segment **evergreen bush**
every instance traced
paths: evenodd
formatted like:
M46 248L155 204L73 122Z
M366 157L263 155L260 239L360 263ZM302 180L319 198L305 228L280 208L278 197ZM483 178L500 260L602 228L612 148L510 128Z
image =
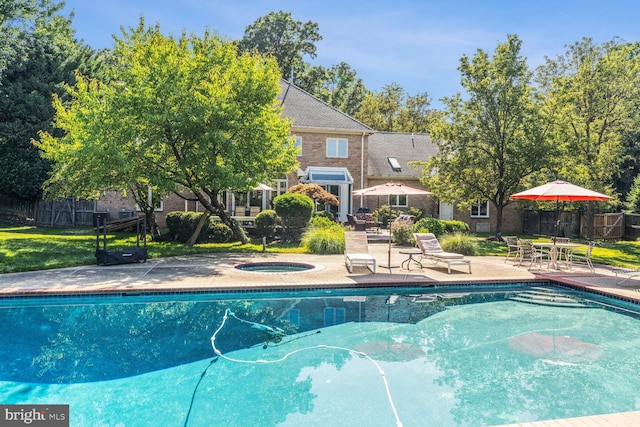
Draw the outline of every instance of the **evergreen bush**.
M281 221L283 229L283 241L296 242L301 240L302 233L309 222L314 208L314 204L311 198L305 195L294 193L284 193L274 199L274 208Z
M264 210L257 214L255 218L255 229L257 236L261 238L264 237L271 241L276 235L277 231L278 220L278 216L275 210Z

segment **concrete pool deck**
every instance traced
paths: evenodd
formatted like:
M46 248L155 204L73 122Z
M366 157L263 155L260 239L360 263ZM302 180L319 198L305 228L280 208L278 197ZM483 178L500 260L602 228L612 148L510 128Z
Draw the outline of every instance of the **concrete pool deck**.
M151 259L146 262L109 266L86 265L77 267L18 273L0 274L0 296L14 296L24 294L48 294L71 293L190 290L211 291L258 289L272 288L276 289L322 287L364 287L386 285L428 285L432 284L515 281L528 281L549 279L627 298L640 301L640 277L631 278L621 285L616 284L626 277L615 275L610 267L597 265L595 274L590 273L585 265L575 265L572 271L560 270L528 270L526 266L517 266L511 261L505 262L504 257L471 257L472 274L468 273L466 266L452 266L451 274L447 273L446 264L434 265L425 259L422 270L414 266L409 270L399 267L409 256L398 252L403 248L391 246L391 269L382 267L388 263L389 247L386 243L371 243L368 248L377 261L378 267L375 274L365 267L355 267L350 274L345 267L343 255L303 255L299 254L241 253L208 254ZM249 272L238 270L235 266L249 262L291 262L311 264L317 267L308 272L268 273Z
M616 276L609 266L596 265L596 273L592 274L585 265L575 265L572 272L551 270L529 271L526 266L517 266L511 261L505 262L504 257L471 257L472 275L467 272L466 266L452 266L452 274L447 274L446 264L434 266L425 260L424 268L407 270L399 267L409 256L398 252L403 248L391 247L391 269L380 267L388 263L389 245L381 242L369 244L370 253L377 259L378 268L375 274L365 267L355 267L352 274L346 270L343 255L255 254L232 253L185 256L157 259L151 259L146 262L113 266L99 266L93 265L20 273L0 274L0 298L34 295L171 291L226 291L254 289L285 289L323 287L350 287L432 285L452 283L552 280L640 302L640 276L625 281L623 285L617 285L625 276ZM508 427L547 427L640 426L640 411L557 420L513 424ZM249 262L295 262L312 264L317 267L310 272L262 273L239 271L235 266Z

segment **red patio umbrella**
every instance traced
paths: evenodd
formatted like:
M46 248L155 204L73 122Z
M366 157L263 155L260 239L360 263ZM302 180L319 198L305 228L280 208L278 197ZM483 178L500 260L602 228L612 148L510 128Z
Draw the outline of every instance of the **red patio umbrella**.
M557 180L519 193L513 194L510 198L537 201L563 201L567 202L590 201L607 201L613 197L600 193L563 181Z
M353 191L352 194L363 196L367 195L388 196L388 204L390 207L390 197L393 195L426 195L433 194L431 192L407 186L401 183L388 182L388 183L378 185ZM390 261L391 255L391 230L389 226L389 239L388 262L387 266L380 266L384 268L392 268Z
M555 233L557 237L558 231L558 203L561 201L568 202L591 201L605 201L613 198L607 195L590 190L570 183L565 181L558 180L533 188L511 195L511 199L521 200L542 201L556 201L556 216Z

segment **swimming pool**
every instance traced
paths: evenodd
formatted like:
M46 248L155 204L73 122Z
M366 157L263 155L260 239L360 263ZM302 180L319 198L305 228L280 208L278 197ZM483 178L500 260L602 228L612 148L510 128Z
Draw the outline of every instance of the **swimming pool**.
M219 294L185 294L0 300L0 328L5 345L0 350L0 398L3 403L69 404L71 426L210 426L296 426L300 425L365 426L483 426L635 410L640 409L640 384L633 380L640 369L640 325L638 309L631 304L543 284L537 287L493 284L487 286L318 290L314 292Z

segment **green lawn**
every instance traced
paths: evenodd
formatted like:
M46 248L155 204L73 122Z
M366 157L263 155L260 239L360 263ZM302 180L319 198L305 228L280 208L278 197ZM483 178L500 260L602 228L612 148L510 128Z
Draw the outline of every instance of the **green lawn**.
M66 229L23 226L0 226L0 273L31 271L74 266L95 264L96 238L93 229L71 228ZM190 246L173 242L148 242L147 247L150 258L192 254L238 252L262 252L262 245L233 243L215 244L209 243ZM136 245L135 233L107 233L107 250L120 250ZM304 249L291 245L267 245L266 251L273 253L304 253ZM102 248L102 239L100 239L100 248Z
M0 225L0 273L32 271L81 265L90 265L95 263L96 238L92 229L71 228L67 229ZM208 253L243 252L262 252L262 244L244 244L234 243L216 244L210 243L191 246L173 242L147 242L149 258ZM640 242L606 242L595 248L592 255L594 262L628 268L636 268L640 259ZM489 256L503 256L507 253L505 244L486 240L489 235L474 236L478 243L479 251L478 255ZM108 250L118 250L136 245L135 235L130 233L112 233L107 235ZM305 249L294 245L273 244L266 247L266 252L277 253L305 253ZM536 236L520 236L540 240L548 240L548 238Z

